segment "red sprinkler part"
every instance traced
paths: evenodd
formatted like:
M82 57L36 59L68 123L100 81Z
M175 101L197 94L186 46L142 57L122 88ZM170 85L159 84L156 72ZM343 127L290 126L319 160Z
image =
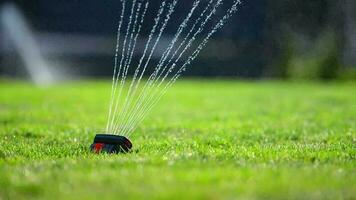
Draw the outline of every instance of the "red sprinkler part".
M94 139L93 143L90 147L91 151L95 153L101 153L103 152L111 154L114 153L126 153L130 151L132 147L132 145L131 141L127 138L123 136L106 134L97 134Z

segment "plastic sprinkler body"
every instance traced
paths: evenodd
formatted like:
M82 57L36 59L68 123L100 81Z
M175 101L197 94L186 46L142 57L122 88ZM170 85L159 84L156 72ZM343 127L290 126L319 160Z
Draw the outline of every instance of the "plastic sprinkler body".
M95 153L107 153L111 154L116 153L126 153L130 151L132 147L132 145L131 141L127 138L123 136L106 134L97 134L94 139L93 143L90 147L91 151Z

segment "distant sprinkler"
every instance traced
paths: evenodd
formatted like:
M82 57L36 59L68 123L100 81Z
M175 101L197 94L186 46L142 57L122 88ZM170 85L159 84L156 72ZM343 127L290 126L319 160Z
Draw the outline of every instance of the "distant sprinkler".
M43 57L33 35L29 26L21 12L21 11L15 4L11 3L4 3L0 8L0 21L8 38L11 40L16 50L23 61L25 65L27 71L31 78L36 84L40 86L44 86L50 84L54 81L54 77L49 68L48 64Z

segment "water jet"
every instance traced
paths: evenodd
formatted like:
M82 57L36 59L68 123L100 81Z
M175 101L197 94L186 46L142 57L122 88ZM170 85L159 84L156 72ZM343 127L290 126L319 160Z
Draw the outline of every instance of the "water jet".
M224 26L227 21L237 12L237 6L241 3L240 0L196 0L189 2L192 8L185 14L183 19L175 18L175 10L179 0L161 0L158 9L150 10L150 0L121 0L122 5L119 23L117 33L111 92L106 129L105 133L111 133L110 135L102 134L96 135L94 142L91 146L91 150L97 153L102 152L112 153L127 152L132 148L132 143L128 138L167 91L184 72L189 65L193 62L215 33ZM173 21L172 25L175 31L171 41L167 43L162 42L161 38L170 21ZM133 60L133 56L138 49L137 40L139 36L145 36L147 39L140 52L140 57L137 62ZM141 33L144 22L149 20L152 29L146 33ZM129 69L131 66L135 67L131 81L127 80ZM159 59L156 60L152 59L153 54L157 53L157 49L163 50ZM147 20L146 13L155 13L152 18ZM142 88L141 81L143 77L148 77ZM219 17L218 12L222 12L225 14ZM153 70L146 70L152 65Z

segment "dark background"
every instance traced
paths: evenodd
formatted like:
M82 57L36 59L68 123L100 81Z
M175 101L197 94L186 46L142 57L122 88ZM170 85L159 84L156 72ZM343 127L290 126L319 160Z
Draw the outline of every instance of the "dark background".
M229 22L213 39L189 69L185 72L185 76L210 77L222 76L227 77L260 78L319 79L325 80L351 78L355 78L356 54L356 20L355 16L356 4L354 0L333 1L329 0L296 0L251 0L242 2L238 12ZM74 76L85 76L108 77L112 75L112 70L116 32L121 6L120 1L116 0L99 1L95 0L74 0L70 1L52 0L19 0L2 2L1 6L12 2L19 8L29 24L43 56L56 64L60 63L60 68ZM1 34L0 45L0 74L12 77L25 76L22 69L24 64L17 54L3 30ZM175 14L175 19L181 19L191 8L191 0L180 0L179 5ZM164 36L168 37L175 33L176 28L169 26ZM142 36L149 32L151 25L147 19ZM148 12L148 18L153 18L156 12ZM160 2L151 0L150 2L158 6Z

